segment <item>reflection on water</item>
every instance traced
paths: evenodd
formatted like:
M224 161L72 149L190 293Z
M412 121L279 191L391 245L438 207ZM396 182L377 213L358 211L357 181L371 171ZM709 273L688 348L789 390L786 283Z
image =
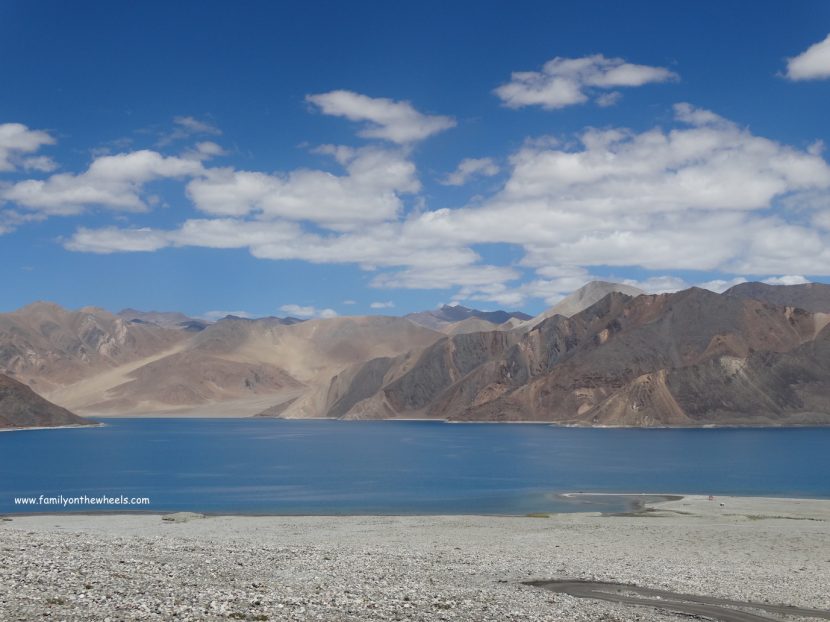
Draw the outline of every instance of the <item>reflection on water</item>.
M436 421L370 422L186 419L111 419L101 428L0 433L0 512L22 511L12 501L17 496L146 495L152 499L151 511L188 510L227 513L339 514L346 513L518 513L569 511L625 511L628 500L618 497L562 498L557 493L577 491L617 493L690 493L830 497L830 429L750 429L654 430L558 428L544 425L444 424Z

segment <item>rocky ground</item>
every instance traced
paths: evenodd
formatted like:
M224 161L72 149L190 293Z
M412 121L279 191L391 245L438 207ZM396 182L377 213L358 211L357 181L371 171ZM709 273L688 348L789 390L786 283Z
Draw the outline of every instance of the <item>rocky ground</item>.
M830 610L830 501L797 501L729 498L712 501L688 497L630 516L558 515L544 517L187 517L168 521L157 515L77 515L17 516L0 524L0 620L524 620L624 621L689 619L658 609L586 600L522 584L531 579L570 578L620 582L690 593Z

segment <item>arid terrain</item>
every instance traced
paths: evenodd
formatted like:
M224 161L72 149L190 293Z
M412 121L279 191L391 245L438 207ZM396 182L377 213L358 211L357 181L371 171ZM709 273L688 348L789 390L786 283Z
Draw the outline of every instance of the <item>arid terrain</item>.
M818 283L788 286L745 283L720 294L697 288L652 296L626 285L592 282L533 319L519 312L486 312L455 306L400 317L374 316L319 319L229 317L210 323L180 314L126 310L117 315L95 307L72 311L50 303L36 303L0 317L0 372L27 385L54 404L84 416L274 416L290 418L427 418L457 421L544 421L570 425L653 426L758 425L806 425L830 423L830 286Z

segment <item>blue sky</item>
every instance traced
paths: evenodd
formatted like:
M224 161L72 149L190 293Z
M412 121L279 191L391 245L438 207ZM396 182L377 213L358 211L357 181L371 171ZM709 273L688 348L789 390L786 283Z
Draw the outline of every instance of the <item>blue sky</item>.
M830 171L824 146L830 139L830 4L823 2L614 3L486 2L477 3L289 2L68 3L20 1L0 3L0 260L5 267L0 310L7 311L41 298L74 307L178 309L196 316L235 310L255 315L401 314L446 303L537 312L592 278L627 280L653 292L701 284L717 290L744 279L789 282L830 280Z

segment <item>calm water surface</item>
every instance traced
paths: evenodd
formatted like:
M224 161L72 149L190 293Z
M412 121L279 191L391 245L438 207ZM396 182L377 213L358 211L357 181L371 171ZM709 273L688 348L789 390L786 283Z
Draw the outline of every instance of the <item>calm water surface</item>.
M330 514L509 513L624 509L620 499L570 501L557 496L562 492L649 493L673 492L830 498L830 428L661 430L560 428L543 425L448 424L437 422L359 422L220 419L107 419L107 427L0 433L0 513L21 512L13 498L27 496L107 496L151 497L150 511L186 510L223 513ZM56 506L28 507L25 511L60 511ZM72 510L119 508L87 508L72 506Z

